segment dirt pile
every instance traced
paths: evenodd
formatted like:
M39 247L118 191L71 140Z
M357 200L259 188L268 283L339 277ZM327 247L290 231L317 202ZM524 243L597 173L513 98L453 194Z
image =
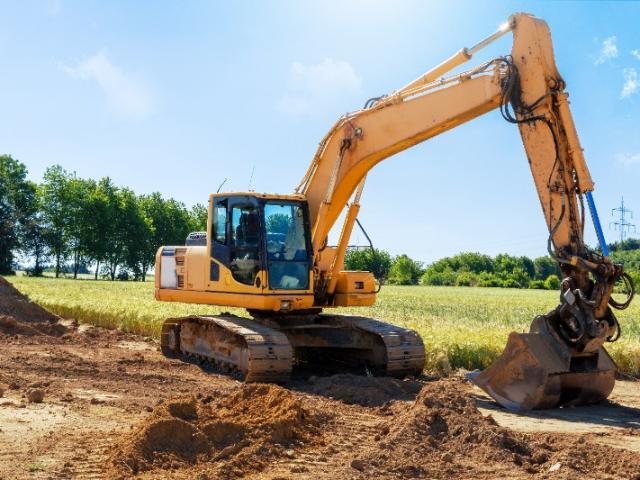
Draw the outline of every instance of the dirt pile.
M59 317L53 314L37 304L29 300L26 296L22 294L5 279L0 276L0 334L13 335L38 335L43 334L48 335L59 336L67 333L67 328L59 323Z
M587 437L577 437L570 440L557 435L547 434L530 435L516 432L499 426L491 416L484 417L477 408L472 397L460 387L460 381L450 379L426 384L417 397L412 407L396 414L381 426L380 434L376 436L377 445L352 461L353 468L376 476L395 475L405 478L483 477L484 468L490 464L492 475L500 476L500 470L507 477L524 477L536 474L554 473L554 478L575 478L581 472L606 474L617 473L612 478L640 478L640 466L634 453L617 449L613 451L589 443Z
M112 478L125 478L137 473L152 471L152 477L161 476L163 470L180 471L186 469L190 476L197 472L202 478L239 477L253 471L258 471L275 458L292 455L294 451L316 441L322 416L303 407L300 397L276 385L252 384L243 386L234 393L218 398L214 396L197 398L191 397L168 401L156 408L149 418L119 447L111 453Z

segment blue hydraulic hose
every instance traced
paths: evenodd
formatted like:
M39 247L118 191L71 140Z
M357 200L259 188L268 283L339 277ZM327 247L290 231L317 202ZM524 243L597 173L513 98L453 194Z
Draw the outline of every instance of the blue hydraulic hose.
M601 226L600 221L593 198L592 192L588 191L585 194L591 215L594 226L603 255L608 257L609 253L608 249Z

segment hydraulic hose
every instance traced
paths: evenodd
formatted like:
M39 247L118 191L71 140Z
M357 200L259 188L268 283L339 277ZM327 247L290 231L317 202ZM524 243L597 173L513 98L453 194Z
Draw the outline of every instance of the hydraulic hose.
M621 303L618 302L611 297L609 299L609 305L618 310L623 310L627 308L630 304L634 297L635 293L635 284L632 277L626 272L623 272L621 276L627 288L627 297L625 301Z

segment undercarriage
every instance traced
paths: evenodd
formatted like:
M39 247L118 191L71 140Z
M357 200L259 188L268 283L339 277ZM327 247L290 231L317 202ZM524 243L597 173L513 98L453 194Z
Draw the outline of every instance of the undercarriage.
M215 316L192 316L168 319L164 322L161 338L161 347L164 354L170 356L185 356L208 361L225 371L237 372L246 382L271 382L282 383L288 381L294 367L313 370L358 371L369 374L401 377L421 374L424 365L425 352L422 340L416 332L366 317L315 313L290 315L271 315L255 312L253 319L226 314Z

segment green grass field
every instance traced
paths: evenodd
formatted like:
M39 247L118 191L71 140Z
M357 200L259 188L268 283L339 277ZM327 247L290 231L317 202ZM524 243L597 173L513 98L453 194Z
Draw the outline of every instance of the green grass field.
M558 292L548 291L487 288L443 287L413 287L385 286L379 295L378 303L374 307L354 309L338 309L342 312L370 316L417 330L423 338L427 349L427 371L439 373L458 367L469 369L485 368L503 351L509 331L525 332L534 316L548 311L557 305ZM20 277L7 277L15 286L35 301L63 317L110 328L116 328L157 338L159 334L162 321L167 317L228 311L241 315L245 311L231 308L157 302L153 295L153 282L120 282ZM606 346L624 373L640 377L640 304L637 300L627 311L617 312L623 331L622 340Z

